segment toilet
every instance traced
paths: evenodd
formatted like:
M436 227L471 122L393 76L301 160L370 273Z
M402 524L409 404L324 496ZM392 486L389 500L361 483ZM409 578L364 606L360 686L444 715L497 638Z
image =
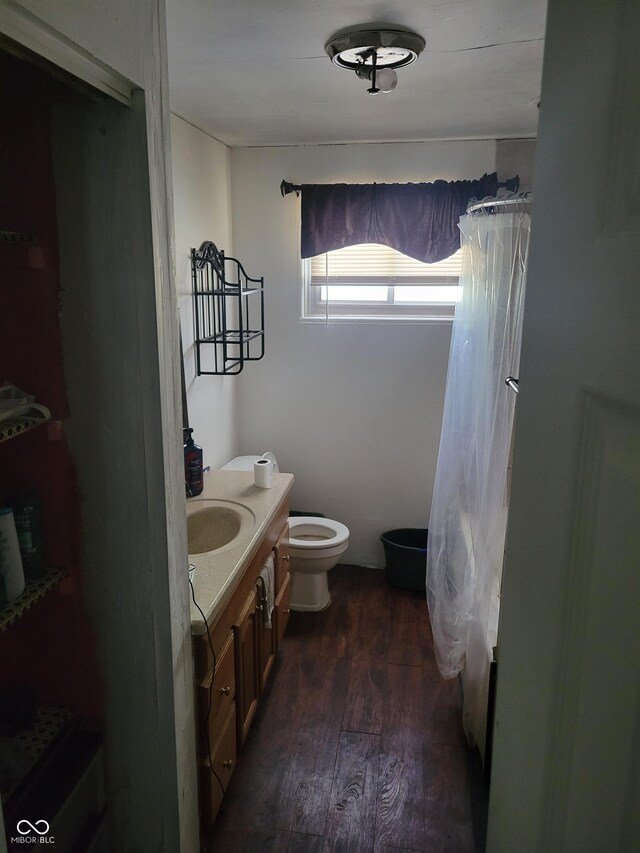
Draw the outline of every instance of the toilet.
M322 517L310 516L294 516L288 518L289 526L290 566L292 586L290 608L296 611L321 611L328 607L331 601L328 585L328 571L335 566L343 553L347 550L349 542L349 529L342 523ZM262 458L270 459L274 466L274 472L280 472L275 455L268 452L261 456L251 455L236 457L222 467L223 470L240 470L253 471L254 462Z
M289 518L290 567L292 575L291 609L301 611L319 611L329 606L331 599L328 587L328 571L336 565L340 557L347 549L349 541L349 529L342 523L326 518L300 516Z

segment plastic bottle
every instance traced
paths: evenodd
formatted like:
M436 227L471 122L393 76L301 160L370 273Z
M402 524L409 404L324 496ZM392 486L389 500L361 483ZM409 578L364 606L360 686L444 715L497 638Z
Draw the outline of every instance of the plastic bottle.
M8 507L0 507L0 603L3 605L18 597L24 591L25 582L17 534L12 509Z
M40 501L36 496L13 497L10 501L13 511L25 578L29 580L42 577L45 572L42 538L41 511Z
M184 444L185 486L187 498L200 494L203 490L203 453L202 448L196 445L192 437L193 428L186 428L183 430Z

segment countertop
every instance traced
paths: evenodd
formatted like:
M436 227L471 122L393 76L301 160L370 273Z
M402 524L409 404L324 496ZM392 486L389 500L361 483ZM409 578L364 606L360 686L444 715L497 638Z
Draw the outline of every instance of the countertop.
M246 534L240 533L234 541L212 552L189 556L189 562L196 566L193 581L195 598L210 625L228 600L235 586L235 580L247 567L258 548L278 508L291 489L294 479L293 475L283 473L273 474L273 488L265 489L255 487L253 471L219 470L215 469L204 475L204 491L196 497L187 499L187 515L202 507L201 500L219 500L239 503L249 508L255 517L255 524ZM207 631L201 615L191 600L191 633L201 635Z

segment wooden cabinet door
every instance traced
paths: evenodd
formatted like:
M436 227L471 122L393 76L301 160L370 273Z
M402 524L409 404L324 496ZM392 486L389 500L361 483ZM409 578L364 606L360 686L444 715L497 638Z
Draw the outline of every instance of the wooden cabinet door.
M216 664L215 674L211 671L208 676L197 684L198 710L199 755L206 755L207 749L207 741L212 751L219 738L224 724L235 696L234 636L231 631ZM204 728L208 713L208 728Z
M240 614L233 627L235 652L236 680L237 728L238 750L243 743L256 710L260 688L258 637L257 590L253 587Z
M275 614L276 637L277 647L279 647L288 623L290 614L290 605L291 589L290 574L286 573L280 591L277 596L274 610Z
M286 576L289 571L290 558L289 551L289 526L287 522L275 543L275 588L277 596L284 582Z
M201 818L203 831L207 833L215 819L221 804L235 766L237 754L236 735L236 709L232 702L222 726L218 742L212 749L211 762L206 758L200 760L198 768L199 778Z
M271 624L268 628L265 622L267 605L267 600L262 579L258 578L256 593L258 600L258 623L257 627L258 639L260 686L260 693L264 689L275 659L276 643L275 612L275 605L271 618Z

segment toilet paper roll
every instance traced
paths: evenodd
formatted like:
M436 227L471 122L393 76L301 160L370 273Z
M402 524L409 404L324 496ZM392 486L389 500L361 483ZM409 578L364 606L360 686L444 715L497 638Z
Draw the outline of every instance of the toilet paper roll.
M254 482L257 487L264 488L271 488L273 484L273 464L270 460L264 459L259 459L254 464Z

